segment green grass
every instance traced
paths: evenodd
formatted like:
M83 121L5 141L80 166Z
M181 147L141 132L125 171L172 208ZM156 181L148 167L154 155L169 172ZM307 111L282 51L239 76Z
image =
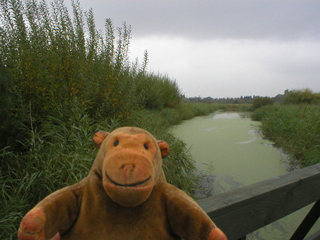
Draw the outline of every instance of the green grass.
M320 162L320 105L275 105L259 109L253 113L252 118L255 120L261 120L262 124L261 128L264 135L266 137L272 141L278 146L282 148L290 157L290 162L293 166L297 162L302 167L312 165Z

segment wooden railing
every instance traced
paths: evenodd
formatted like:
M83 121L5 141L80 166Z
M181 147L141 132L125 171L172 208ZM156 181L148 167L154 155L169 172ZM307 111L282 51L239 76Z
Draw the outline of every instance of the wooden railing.
M292 239L303 240L320 215L320 163L312 166L286 174L282 176L267 180L258 183L204 199L198 200L198 204L202 207L213 220L226 234L229 240L242 239L246 239L246 235L290 214L314 202L316 202L306 217L291 238ZM307 238L310 239L320 239L320 231Z

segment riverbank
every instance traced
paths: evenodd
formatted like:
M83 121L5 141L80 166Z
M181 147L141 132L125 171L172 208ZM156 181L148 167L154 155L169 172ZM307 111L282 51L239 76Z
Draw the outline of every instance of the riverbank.
M261 120L261 131L266 138L274 142L276 146L280 148L288 155L289 164L294 168L298 166L303 167L309 166L320 162L320 105L274 105L256 110L252 115L253 120Z

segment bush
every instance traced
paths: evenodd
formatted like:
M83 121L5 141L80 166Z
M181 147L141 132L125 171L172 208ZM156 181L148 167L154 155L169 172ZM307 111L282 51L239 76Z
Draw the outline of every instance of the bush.
M180 93L180 90L176 82L171 80L166 76L151 74L146 74L144 75L140 75L137 79L136 96L138 96L138 101L140 106L147 109L153 109L172 108L176 107L180 104L182 97Z
M262 121L263 118L266 114L266 109L268 108L259 108L255 110L251 115L251 119L254 121Z
M288 91L288 89L285 93L285 95L282 103L285 104L313 104L320 103L320 94L318 93L313 93L312 90L308 89L303 89L301 90L296 90Z
M268 97L256 97L253 99L252 110L254 111L259 108L269 105L272 105L274 102L274 100Z

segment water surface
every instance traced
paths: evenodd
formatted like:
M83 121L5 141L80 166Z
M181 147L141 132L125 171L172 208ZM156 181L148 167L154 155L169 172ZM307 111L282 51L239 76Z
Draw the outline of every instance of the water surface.
M208 172L208 165L214 168L213 173L216 175L227 175L233 178L237 182L241 183L242 186L247 185L287 173L285 164L281 163L285 160L285 156L280 151L273 147L271 142L262 138L258 130L259 122L254 122L247 118L243 118L237 113L227 113L229 112L211 115L204 117L199 117L186 121L173 129L173 133L187 143L193 156L196 160L198 169Z
M208 173L208 177L202 182L202 189L196 192L196 198L202 198L228 191L278 176L288 173L285 161L285 156L280 150L273 147L273 143L267 140L263 139L258 130L259 122L254 122L249 118L241 117L239 113L231 112L216 112L218 113L203 117L199 117L186 121L179 125L174 127L172 131L175 135L181 139L190 147L190 151L194 158L198 169ZM311 206L309 206L250 235L247 239L289 239L304 217ZM318 221L314 231L320 229L320 221Z

